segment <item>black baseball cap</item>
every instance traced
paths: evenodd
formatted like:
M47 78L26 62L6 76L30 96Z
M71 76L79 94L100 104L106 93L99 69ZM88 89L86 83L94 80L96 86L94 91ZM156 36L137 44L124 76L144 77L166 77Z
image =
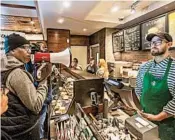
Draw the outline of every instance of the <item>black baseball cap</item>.
M6 52L8 52L15 49L19 47L22 47L22 45L29 44L30 44L28 40L27 40L23 37L18 34L12 33L14 34L11 34L8 36L6 42L7 40L7 46L5 47L8 47L8 51Z
M164 39L169 42L173 42L173 39L171 35L165 32L161 32L157 33L151 33L146 36L146 40L149 41L151 41L153 37L157 36L161 38L162 39Z

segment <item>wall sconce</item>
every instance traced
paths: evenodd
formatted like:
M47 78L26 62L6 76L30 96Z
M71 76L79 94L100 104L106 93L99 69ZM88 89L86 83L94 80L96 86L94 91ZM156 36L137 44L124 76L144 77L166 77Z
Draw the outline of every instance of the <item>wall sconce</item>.
M134 14L136 11L134 7L131 7L131 14Z
M136 5L141 1L139 0L135 0L133 4L131 6L131 14L134 14L136 11Z

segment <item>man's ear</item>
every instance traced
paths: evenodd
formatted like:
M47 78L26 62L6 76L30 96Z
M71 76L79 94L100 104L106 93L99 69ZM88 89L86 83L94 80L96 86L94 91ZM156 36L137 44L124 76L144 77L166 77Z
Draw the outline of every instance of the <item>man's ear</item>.
M10 53L13 54L16 52L13 50L11 50Z
M166 43L168 44L168 48L169 48L174 44L171 42Z
M10 51L11 54L15 56L17 53L16 53L18 48L15 49Z

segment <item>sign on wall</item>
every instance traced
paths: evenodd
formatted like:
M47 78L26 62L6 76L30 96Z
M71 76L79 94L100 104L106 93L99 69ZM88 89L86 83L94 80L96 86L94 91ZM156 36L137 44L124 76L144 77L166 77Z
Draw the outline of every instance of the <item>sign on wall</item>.
M168 23L169 30L168 28L169 31L169 33L173 38L173 47L175 47L175 12L173 12L169 14L168 17L168 21L169 25Z
M158 18L157 18L149 21L142 24L142 31L141 29L142 36L141 34L142 38L142 48L143 50L147 50L150 49L150 43L147 41L146 41L145 37L146 39L147 34L151 33L164 32L165 32L165 22L166 22L165 18L166 20L165 16L163 16Z
M124 37L123 30L118 32L113 33L112 37L113 47L113 51L114 53L117 52L125 50L124 49Z
M135 50L139 50L140 48L140 25L124 30L124 45L125 51Z

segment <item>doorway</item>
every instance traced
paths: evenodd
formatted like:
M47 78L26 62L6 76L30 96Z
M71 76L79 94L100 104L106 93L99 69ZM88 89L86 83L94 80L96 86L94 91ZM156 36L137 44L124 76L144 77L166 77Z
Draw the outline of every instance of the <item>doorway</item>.
M86 69L87 63L87 46L71 46L72 58L73 60L73 58L77 58L79 62L77 63L84 69L82 70Z
M100 57L100 49L99 44L95 44L95 45L90 46L90 56L94 58L95 60L95 62L97 65Z

